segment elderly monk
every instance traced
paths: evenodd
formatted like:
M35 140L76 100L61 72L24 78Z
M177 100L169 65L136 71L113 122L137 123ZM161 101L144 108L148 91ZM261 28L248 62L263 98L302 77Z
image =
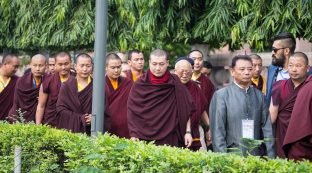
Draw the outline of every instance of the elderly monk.
M58 96L61 85L65 82L71 77L72 77L70 72L71 64L71 57L69 53L65 52L60 52L55 55L56 64L55 67L55 73L53 74L47 75L40 88L38 104L36 114L36 124L47 124L53 127L56 127L57 123L56 112L56 103L58 99Z
M300 52L296 52L290 56L288 64L288 72L291 79L278 81L273 84L272 93L272 99L270 105L270 110L272 122L276 124L275 134L276 142L276 153L278 157L282 158L286 157L282 147L284 140L295 102L297 98L297 95L303 84L307 76L307 72L309 71L308 58L304 53Z
M128 100L128 124L130 136L132 140L136 140L155 141L155 145L167 145L181 147L190 147L192 143L190 116L191 116L194 110L194 106L192 97L185 86L181 83L179 78L175 75L170 74L167 68L169 64L168 55L164 50L158 49L152 51L149 58L149 70L133 84Z
M209 122L208 115L206 111L207 104L208 104L205 97L202 93L199 87L195 82L191 80L192 72L192 68L191 63L190 63L186 60L182 58L179 61L179 58L176 64L175 63L175 68L174 72L180 79L182 83L186 86L193 98L195 104L196 110L192 115L191 118L191 133L193 138L193 142L190 148L191 150L196 151L202 146L200 140L199 124L201 119L202 119L205 125L208 126Z
M199 85L203 94L204 94L207 100L208 104L207 108L207 112L209 111L209 107L211 99L215 90L215 88L213 84L208 77L201 73L201 69L203 68L203 54L201 51L197 50L192 50L189 54L189 58L193 59L194 63L194 67L193 71L192 80L197 82Z
M130 69L127 74L127 77L133 81L134 82L140 77L141 77L144 72L144 57L143 52L142 52L138 50L130 50L128 53L128 63L130 67Z
M15 89L13 106L12 107L9 114L11 123L12 122L19 121L26 122L35 121L36 108L37 108L39 92L40 86L44 79L45 70L46 66L46 60L45 56L41 54L37 54L31 58L30 69L31 67L31 72L29 73L24 74L21 78L18 79Z
M6 119L8 115L9 111L13 104L14 92L16 82L18 78L15 74L19 66L20 62L16 54L8 54L3 57L1 66L0 67L0 120L6 120Z
M109 127L108 132L116 135L120 137L130 138L129 133L127 119L127 102L130 90L133 82L129 79L120 76L121 72L121 60L116 54L112 53L107 55L106 60L106 82L105 89L106 101L105 118L106 116L105 124L106 124L108 118L110 125L104 125L104 127Z
M312 75L310 75L304 83L297 96L297 99L294 105L293 110L291 115L283 144L283 147L285 154L289 159L300 160L306 159L312 162L312 110L311 112L312 104Z
M91 75L93 66L92 59L88 54L83 53L76 57L76 63L74 67L77 73L76 79L73 77L68 79L68 81L63 84L60 89L58 99L56 105L57 114L58 120L57 128L63 128L75 133L87 133L88 135L91 133L90 128L91 121L92 101L92 91L93 87Z

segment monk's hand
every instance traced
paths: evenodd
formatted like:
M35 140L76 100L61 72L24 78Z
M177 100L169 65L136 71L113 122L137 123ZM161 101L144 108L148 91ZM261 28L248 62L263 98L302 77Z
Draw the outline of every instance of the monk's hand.
M190 133L186 133L184 137L185 141L185 145L187 148L190 147L193 141L192 135Z
M86 116L85 117L85 121L87 125L90 125L91 123L91 119L92 115L90 114L85 114Z
M209 129L206 133L205 131L206 142L207 140L207 145L210 145L212 142L211 136L211 132Z
M139 139L135 137L134 137L129 138L133 141L139 141Z

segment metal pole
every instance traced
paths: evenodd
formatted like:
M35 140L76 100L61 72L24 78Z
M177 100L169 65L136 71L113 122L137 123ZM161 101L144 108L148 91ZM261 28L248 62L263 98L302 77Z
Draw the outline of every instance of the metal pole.
M107 0L96 0L96 5L95 28L95 47L94 70L93 91L92 108L92 112L91 135L96 137L98 132L103 133L104 129L104 104L105 98L104 100L105 93L104 89L105 77L105 67L106 51L107 29L107 25L108 21L107 15L108 5Z
M14 173L21 173L21 163L22 165L21 160L21 147L17 146L15 147L14 156Z

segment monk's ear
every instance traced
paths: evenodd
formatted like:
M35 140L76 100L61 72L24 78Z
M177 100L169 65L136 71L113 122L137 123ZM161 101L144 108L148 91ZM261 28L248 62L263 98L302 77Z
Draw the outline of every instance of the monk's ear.
M131 65L131 60L128 60L127 62L130 67Z
M77 70L77 64L74 64L74 68L76 72Z
M309 72L311 67L308 65L307 68L307 74Z

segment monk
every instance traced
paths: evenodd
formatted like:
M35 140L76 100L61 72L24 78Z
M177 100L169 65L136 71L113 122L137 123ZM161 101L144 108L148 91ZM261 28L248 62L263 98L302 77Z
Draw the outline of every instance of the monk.
M284 142L284 140L291 116L295 102L297 98L297 95L303 84L307 76L307 73L309 69L308 62L308 57L304 53L300 52L295 52L289 59L288 67L288 71L290 79L286 80L282 80L277 82L273 84L272 93L272 99L270 105L270 111L272 123L276 124L275 134L276 142L276 153L278 157L283 158L287 158L282 147Z
M209 126L209 122L208 115L206 111L207 104L208 104L205 97L202 93L199 87L195 82L191 80L192 72L192 65L187 60L181 59L176 62L175 67L174 73L179 77L181 81L188 89L188 90L192 96L193 99L196 107L196 111L192 114L191 119L191 129L193 140L192 144L190 148L191 150L195 151L199 150L202 145L201 146L199 127L200 120L204 120L203 121L206 127Z
M312 162L312 113L311 109L312 107L312 76L310 75L303 84L300 90L297 95L297 99L296 100L289 120L289 124L287 129L283 143L283 149L286 157L290 159L295 159L293 160L300 161L306 159Z
M104 127L109 127L108 132L117 136L121 137L130 138L129 133L127 119L127 102L130 90L133 82L129 79L120 76L121 72L121 60L116 54L112 53L107 55L106 60L106 78L105 93L106 97L105 118L105 124L108 117L110 122L110 126L104 125Z
M18 121L25 122L35 122L35 117L38 100L40 86L44 79L46 64L46 58L41 54L37 54L31 58L30 69L31 67L31 72L25 74L17 81L15 89L13 105L9 113L9 121L12 122Z
M209 111L209 107L211 99L215 90L215 88L213 84L208 77L201 73L201 69L203 68L203 54L201 51L197 50L192 50L189 54L189 58L193 59L194 63L194 67L193 71L192 80L197 82L199 85L203 94L204 94L208 103L208 105L206 109L208 113Z
M55 73L53 74L47 75L45 79L40 88L38 104L36 114L36 124L46 124L51 126L52 127L56 127L57 123L56 112L56 103L58 99L58 96L61 85L65 82L71 77L72 77L70 72L71 64L71 57L69 53L65 52L60 52L55 55L56 64L55 67Z
M0 120L6 120L6 119L8 115L9 111L13 104L14 92L16 83L18 78L15 74L19 66L20 62L16 54L8 54L3 56L2 63L0 67Z
M261 91L265 94L266 92L266 82L265 78L261 75L262 69L262 59L259 55L255 54L252 54L248 56L252 59L253 66L253 70L252 83L250 83L255 87Z
M122 63L121 66L121 72L120 76L125 77L127 77L128 72L130 69L130 67L128 63L126 54L122 52L117 51L117 52L114 53L120 58Z
M168 55L164 50L158 49L152 51L149 58L149 70L134 83L130 92L128 100L128 123L129 133L132 140L136 140L155 141L155 145L166 145L180 147L190 147L192 143L190 116L191 116L194 110L193 100L186 87L181 83L179 78L175 75L170 73L167 68L169 64Z
M142 52L138 50L132 50L128 52L128 63L130 67L130 69L127 74L127 77L133 81L134 82L140 77L143 75L144 71L144 57L143 52Z
M55 66L56 62L55 55L53 55L48 58L48 62L47 66L48 64L47 73L49 74L53 74L55 71Z
M58 123L57 127L60 128L66 129L74 133L85 133L90 135L92 103L92 91L93 87L91 75L93 66L92 59L89 55L84 53L76 57L76 63L74 67L77 73L76 79L73 77L68 79L61 87L59 93L58 99L56 105L56 109L57 113Z

